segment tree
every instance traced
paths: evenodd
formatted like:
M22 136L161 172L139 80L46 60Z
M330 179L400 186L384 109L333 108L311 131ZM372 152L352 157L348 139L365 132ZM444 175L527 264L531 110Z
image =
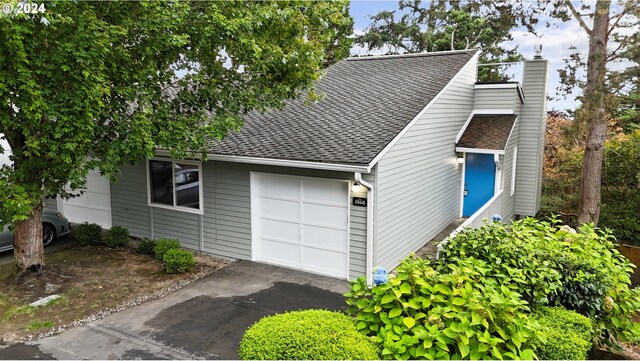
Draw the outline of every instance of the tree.
M625 34L619 30L637 28L640 12L638 0L622 1L613 5L614 11L612 15L612 2L603 0L597 1L594 6L584 3L576 7L570 0L555 2L555 17L565 21L571 19L576 20L589 37L589 49L586 63L583 62L578 54L573 55L574 65L561 73L566 84L570 87L580 83L575 75L577 67L586 65L586 81L584 85L584 92L581 98L583 105L578 113L579 123L584 123L587 129L584 150L584 157L581 177L580 198L578 216L578 223L591 222L597 223L600 215L602 171L608 120L611 110L608 104L612 104L611 96L617 88L618 92L629 76L620 78L621 73L607 72L607 64L619 58L621 54L628 56L633 50L631 46L637 39L637 33ZM612 40L619 45L613 50L608 49L609 40ZM592 25L586 24L590 18ZM611 80L607 83L607 74Z
M400 0L398 11L383 11L371 17L372 23L363 34L355 40L369 49L386 49L389 54L427 52L465 49L478 47L482 49L481 63L517 61L521 59L516 47L506 48L504 42L512 39L511 30L518 26L525 26L532 31L537 20L532 14L533 5L513 1L441 0L432 1L410 0ZM479 79L487 81L496 80L503 80L502 67L480 67Z
M134 162L152 156L157 147L168 149L174 157L206 157L207 143L241 127L243 114L282 106L284 101L305 92L313 97L312 86L324 67L348 55L352 25L346 1L318 2L297 1L281 2L181 2L86 2L55 1L45 3L45 13L0 15L0 133L4 133L13 153L13 166L0 169L0 224L15 222L14 252L18 271L39 271L44 265L40 220L44 197L71 197L64 189L68 183L72 189L82 188L89 169L98 168L102 174L115 178L122 162Z

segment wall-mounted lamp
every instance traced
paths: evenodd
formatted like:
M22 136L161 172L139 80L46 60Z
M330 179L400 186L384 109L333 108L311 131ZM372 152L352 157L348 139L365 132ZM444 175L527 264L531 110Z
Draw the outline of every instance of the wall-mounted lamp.
M464 157L463 153L458 152L457 155L457 163L459 164L463 164L464 162Z
M355 183L354 182L351 188L351 191L354 193L362 193L366 192L366 188L363 186L359 184Z

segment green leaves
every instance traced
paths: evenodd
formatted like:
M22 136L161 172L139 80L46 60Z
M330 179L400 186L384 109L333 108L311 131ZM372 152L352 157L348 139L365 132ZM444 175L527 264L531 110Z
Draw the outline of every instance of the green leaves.
M396 269L397 275L388 283L374 288L367 292L362 290L363 278L352 283L352 291L347 294L348 312L355 317L358 329L366 335L374 337L380 348L382 357L392 359L421 359L426 358L446 359L519 358L522 345L532 336L523 314L527 309L517 293L482 276L487 270L487 263L470 259L449 264L445 272L435 273L428 261L415 257L409 257ZM497 349L498 356L494 355Z

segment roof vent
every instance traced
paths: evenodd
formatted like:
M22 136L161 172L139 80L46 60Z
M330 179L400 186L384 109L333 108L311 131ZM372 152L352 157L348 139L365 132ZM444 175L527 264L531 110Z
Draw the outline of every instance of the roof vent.
M542 51L542 45L540 44L536 44L538 45L534 45L534 50L535 56L534 54L534 59L542 59L541 53Z

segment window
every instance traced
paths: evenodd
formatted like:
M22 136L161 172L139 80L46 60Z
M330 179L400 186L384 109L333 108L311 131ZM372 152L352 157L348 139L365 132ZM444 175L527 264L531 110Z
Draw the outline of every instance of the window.
M513 196L515 192L516 175L517 161L517 152L518 148L516 145L513 150L512 163L511 187L510 192L510 196Z
M199 162L187 161L175 161L154 159L148 161L149 191L149 205L163 207L167 207L200 213L202 209L200 200L202 192L201 189L201 167Z

